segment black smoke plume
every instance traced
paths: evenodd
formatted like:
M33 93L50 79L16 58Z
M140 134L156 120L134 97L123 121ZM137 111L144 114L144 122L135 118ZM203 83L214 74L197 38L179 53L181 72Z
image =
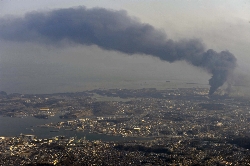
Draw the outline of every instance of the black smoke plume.
M58 43L65 40L78 44L87 45L96 45L105 50L112 50L122 52L128 54L145 54L157 57L162 60L170 62L181 61L183 60L195 66L200 67L212 74L209 84L211 86L209 94L213 94L216 90L226 82L228 77L236 66L236 58L228 51L223 51L218 53L211 49L206 51L201 41L193 39L191 40L184 40L176 42L167 38L166 34L150 25L142 23L135 18L129 17L125 11L115 11L99 8L87 9L83 6L78 8L59 9L48 12L35 12L26 14L23 18L4 18L0 19L0 37L4 40L38 42L49 44Z

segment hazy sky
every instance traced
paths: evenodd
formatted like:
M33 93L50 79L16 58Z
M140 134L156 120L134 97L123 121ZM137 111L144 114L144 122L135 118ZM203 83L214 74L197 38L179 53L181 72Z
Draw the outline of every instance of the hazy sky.
M30 40L11 40L5 39L12 35L7 33L6 38L0 38L0 89L11 93L15 92L24 93L46 93L76 91L102 87L132 87L135 82L145 82L149 80L183 80L183 82L196 82L207 84L211 75L202 68L194 67L186 63L181 61L170 63L148 55L134 54L129 55L117 51L105 50L93 44L87 45L75 44L71 44L65 41L68 44L56 44ZM250 50L250 1L246 0L212 0L208 1L198 0L147 0L143 1L133 0L120 1L114 0L91 1L65 0L2 0L0 3L0 19L12 19L15 17L24 17L27 12L41 12L45 13L58 9L76 8L80 6L84 6L88 9L96 7L108 9L113 12L121 10L126 11L129 16L141 23L150 24L158 31L166 34L167 38L177 42L181 40L198 39L204 44L205 50L212 49L218 52L226 50L230 51L237 59L238 65L235 72L242 75L237 78L236 82L242 84L250 78L249 56Z

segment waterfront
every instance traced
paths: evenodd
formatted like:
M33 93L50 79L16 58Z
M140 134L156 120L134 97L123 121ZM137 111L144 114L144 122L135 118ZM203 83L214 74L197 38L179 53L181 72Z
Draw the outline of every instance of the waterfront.
M48 128L38 127L36 126L40 125L62 121L62 118L61 120L57 114L56 116L52 116L47 119L38 119L30 116L24 117L6 117L0 116L0 136L8 137L12 137L17 136L21 134L29 134L37 136L39 138L49 138L61 135L68 137L77 137L78 139L83 138L85 137L86 139L91 141L95 140L110 141L118 141L133 140L137 140L146 139L144 138L124 137L93 133L88 133L90 132L86 131L66 130L62 128L53 133L54 128Z

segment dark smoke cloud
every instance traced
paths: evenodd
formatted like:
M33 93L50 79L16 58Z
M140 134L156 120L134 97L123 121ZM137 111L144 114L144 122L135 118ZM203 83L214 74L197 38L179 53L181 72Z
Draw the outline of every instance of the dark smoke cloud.
M113 11L99 8L87 9L83 7L78 8L60 9L45 13L39 12L28 13L22 18L4 18L0 19L0 38L5 40L18 41L40 42L48 44L60 43L61 41L66 40L77 44L90 45L96 45L106 50L113 50L129 54L145 54L157 57L165 61L172 62L184 60L193 65L204 69L213 75L208 83L211 85L209 94L213 94L216 90L226 82L228 77L236 66L236 59L233 54L227 51L223 51L218 53L211 49L206 51L201 41L193 39L191 40L184 40L176 42L167 38L166 34L150 25L139 22L136 18L129 17L125 11Z

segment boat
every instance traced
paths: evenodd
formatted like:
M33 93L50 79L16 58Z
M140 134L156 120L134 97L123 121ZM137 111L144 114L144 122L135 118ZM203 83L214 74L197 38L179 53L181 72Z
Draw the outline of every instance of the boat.
M35 118L42 119L48 119L48 115L40 114L36 114L38 115L34 115Z

